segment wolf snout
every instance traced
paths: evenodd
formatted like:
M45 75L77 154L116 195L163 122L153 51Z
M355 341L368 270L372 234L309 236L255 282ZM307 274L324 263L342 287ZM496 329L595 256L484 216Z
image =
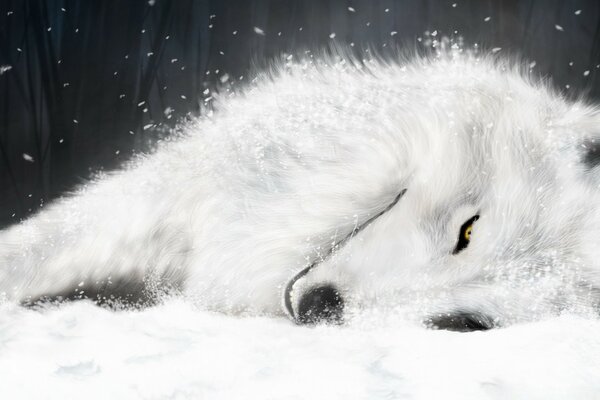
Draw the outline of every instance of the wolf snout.
M343 320L343 316L344 302L338 291L331 285L314 287L303 294L300 299L298 305L296 318L296 322L300 324L312 324L323 323L340 324Z

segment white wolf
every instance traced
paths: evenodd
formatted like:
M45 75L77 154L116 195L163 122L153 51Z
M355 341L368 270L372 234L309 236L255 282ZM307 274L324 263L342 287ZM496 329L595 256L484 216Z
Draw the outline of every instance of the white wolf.
M184 137L162 144L158 150L121 171L89 183L73 196L61 199L29 219L0 233L0 290L9 300L26 301L49 296L87 295L100 296L143 290L145 282L161 282L177 288L206 308L233 313L287 314L299 323L344 320L350 312L374 306L404 310L439 327L451 329L483 329L572 309L587 312L596 309L600 296L600 200L597 137L600 132L600 112L582 102L568 101L508 62L457 54L392 62L371 59L357 62L347 58L289 62L260 78L242 93L221 95L217 112L193 122Z

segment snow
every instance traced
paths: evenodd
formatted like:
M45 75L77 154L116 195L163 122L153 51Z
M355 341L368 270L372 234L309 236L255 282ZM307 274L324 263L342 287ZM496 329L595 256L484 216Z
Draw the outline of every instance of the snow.
M365 315L344 326L300 327L283 318L253 317L234 317L202 311L181 299L172 299L161 305L141 311L110 311L84 301L40 310L27 309L8 304L0 305L0 399L61 399L78 397L92 399L389 399L397 398L418 399L541 399L596 398L600 392L600 321L567 315L544 321L484 332L462 333L430 330L382 316Z

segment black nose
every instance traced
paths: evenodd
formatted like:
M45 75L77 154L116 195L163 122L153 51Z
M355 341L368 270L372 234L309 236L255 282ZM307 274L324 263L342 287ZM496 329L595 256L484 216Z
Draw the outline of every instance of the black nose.
M323 286L313 288L306 292L301 298L298 307L297 322L303 324L314 324L324 322L338 324L342 322L342 318L344 303L337 290L331 286Z

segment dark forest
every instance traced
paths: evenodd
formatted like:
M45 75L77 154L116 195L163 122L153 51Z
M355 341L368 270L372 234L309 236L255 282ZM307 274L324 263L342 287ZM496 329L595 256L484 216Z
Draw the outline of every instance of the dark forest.
M153 143L174 129L180 120L200 114L215 87L242 87L254 71L282 56L327 48L334 43L359 52L369 48L384 54L386 48L417 49L442 37L461 38L467 48L473 46L523 60L536 74L549 80L566 95L600 99L600 3L596 0L495 0L227 0L0 0L0 226L19 221L97 172L116 168L136 153L150 150Z

